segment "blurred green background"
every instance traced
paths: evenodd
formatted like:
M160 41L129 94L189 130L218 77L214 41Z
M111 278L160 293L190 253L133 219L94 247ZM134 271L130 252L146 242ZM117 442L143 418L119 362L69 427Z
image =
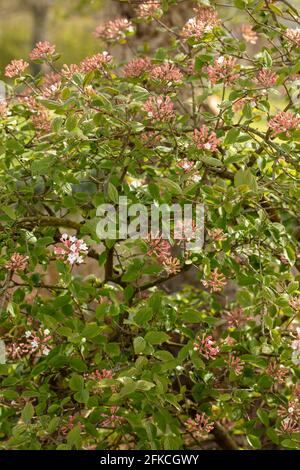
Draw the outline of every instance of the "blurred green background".
M101 44L90 34L100 22L104 12L109 6L105 0L0 0L0 67L2 78L4 67L14 58L26 58L37 40L48 40L57 46L57 51L62 55L64 63L76 63L86 56L100 50Z

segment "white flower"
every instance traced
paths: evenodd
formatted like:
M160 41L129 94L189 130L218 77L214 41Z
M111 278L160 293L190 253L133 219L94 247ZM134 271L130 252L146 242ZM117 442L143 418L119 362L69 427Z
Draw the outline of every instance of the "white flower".
M30 337L32 333L31 334L31 330L30 332L29 330L25 332L25 337L28 338Z
M44 331L44 335L47 336L49 335L50 331L49 329L45 329Z
M211 148L211 144L208 142L204 144L204 148L208 150L212 149Z
M300 352L300 340L296 340L292 341L291 345L292 349L296 351L299 350Z
M300 365L300 350L295 350L294 352L293 350L292 357L292 361L296 366Z
M197 183L197 182L201 181L201 177L198 175L193 175L193 177L191 178L193 182Z
M43 351L43 355L47 356L50 352L50 349L46 348L44 348Z
M38 349L38 342L35 340L34 339L31 343L32 348L36 349L37 347Z
M88 251L88 247L85 242L81 241L80 240L79 250L82 251Z
M78 248L74 242L70 247L70 251L74 253L76 253L78 250Z
M69 257L67 258L70 264L74 264L75 263L77 259L77 255L73 253L71 253L67 256Z

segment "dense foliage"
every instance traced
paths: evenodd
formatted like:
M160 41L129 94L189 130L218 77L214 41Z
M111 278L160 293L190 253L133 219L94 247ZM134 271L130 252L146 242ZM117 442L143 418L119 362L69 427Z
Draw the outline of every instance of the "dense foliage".
M144 2L138 6L135 20L115 19L95 31L95 41L109 45L118 42L134 51L134 33L142 22L166 35L166 45L150 57L146 48L139 47L127 63L120 64L106 51L60 69L55 65L58 55L54 44L39 43L29 56L31 61L43 62L46 72L36 77L30 75L27 61L19 59L6 66L5 76L12 79L0 108L1 155L0 262L1 301L0 324L1 352L0 377L0 448L5 449L220 449L298 449L300 440L299 375L300 352L299 307L299 161L300 139L299 93L300 25L298 12L285 1L234 0L223 6L196 3L189 22L172 29L165 18L168 8L176 8L176 1ZM185 251L185 241L154 239L100 240L96 234L98 205L105 203L117 204L119 195L143 204L202 203L205 208L205 244L198 252ZM248 18L238 37L227 26L226 19L242 10Z

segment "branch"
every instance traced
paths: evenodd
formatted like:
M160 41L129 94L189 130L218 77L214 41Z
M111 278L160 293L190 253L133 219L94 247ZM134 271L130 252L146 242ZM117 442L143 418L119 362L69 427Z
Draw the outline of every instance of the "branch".
M212 432L218 445L224 450L239 450L239 448L235 441L233 439L221 424L215 421L214 425L214 429Z

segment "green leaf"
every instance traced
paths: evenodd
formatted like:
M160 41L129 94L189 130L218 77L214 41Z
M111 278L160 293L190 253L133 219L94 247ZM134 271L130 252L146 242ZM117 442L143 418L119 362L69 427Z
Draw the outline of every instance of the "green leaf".
M13 207L7 206L1 206L1 210L10 218L13 220L17 219L16 218L16 216L15 209Z
M272 67L272 58L268 51L266 50L264 50L262 55L263 59L264 66L269 68Z
M79 391L74 394L74 398L78 403L82 403L87 404L87 403L89 399L89 391L86 389L84 389Z
M77 425L68 433L67 438L67 442L70 447L75 447L76 449L80 449L82 440L80 434L80 429L78 425Z
M77 126L77 119L76 115L71 115L73 116L69 116L66 121L66 129L70 132L72 132Z
M134 350L135 354L139 354L143 352L146 346L146 342L143 337L139 337L141 336L134 338L133 344L134 348Z
M204 155L200 157L200 160L206 164L212 166L216 167L220 167L224 165L223 164L222 161L216 158Z
M236 142L238 137L240 133L240 129L238 128L233 128L228 131L224 140L224 145L229 145Z
M73 374L69 381L69 385L70 389L74 391L78 391L83 390L84 386L84 381L81 375Z
M243 109L242 113L245 118L249 120L252 119L252 108L250 104L251 103L246 103L243 108Z
M273 443L278 444L279 442L279 438L276 432L273 428L268 428L266 431L266 433L268 437Z
M282 446L286 448L293 449L299 449L299 444L296 442L290 439L284 439L281 443Z
M152 382L151 382L144 380L138 380L136 385L137 385L136 389L140 391L147 391L155 387L155 384Z
M134 318L134 322L138 324L138 325L142 325L152 319L153 315L152 309L144 307L135 314Z
M144 339L151 344L161 344L168 341L169 339L169 335L163 332L159 331L153 331L150 331L146 334Z
M253 435L247 435L247 439L250 445L256 449L261 449L261 442L259 438L257 436Z
M174 360L174 356L168 351L163 351L159 350L154 353L154 357L155 357L160 360L166 362L172 361Z
M79 358L71 358L69 362L70 363L70 367L80 372L85 372L87 371L87 367L86 363Z
M256 191L258 190L255 176L252 173L250 169L242 170L243 169L239 170L238 170L234 177L234 183L235 187L245 186L247 187L248 186L251 190Z
M25 424L29 424L34 415L35 410L34 409L33 405L29 402L30 403L27 403L23 409L21 414L22 416L22 418Z
M53 163L54 163L51 157L46 157L48 158L33 161L31 165L31 172L33 176L42 175L46 175Z
M157 184L158 184L160 188L162 188L168 192L169 193L174 195L178 195L182 194L182 190L178 183L166 178L165 178L161 180L157 180Z
M131 382L129 383L128 383L122 388L120 392L120 396L123 397L130 394L135 392L137 388L137 383L135 382Z
M261 409L258 409L257 411L257 415L262 423L267 427L269 426L269 418L268 414L265 410Z
M184 322L191 323L200 323L202 320L200 312L196 310L192 309L188 309L184 311L183 314L182 318Z
M111 201L117 204L118 204L119 200L119 196L117 188L111 183L109 181L108 186L108 195Z
M47 430L49 434L50 434L54 433L57 429L60 421L60 418L58 417L53 417L49 423L48 426Z
M82 336L88 338L93 338L99 334L100 332L101 331L99 326L95 323L91 323L87 325L86 325L81 333Z

